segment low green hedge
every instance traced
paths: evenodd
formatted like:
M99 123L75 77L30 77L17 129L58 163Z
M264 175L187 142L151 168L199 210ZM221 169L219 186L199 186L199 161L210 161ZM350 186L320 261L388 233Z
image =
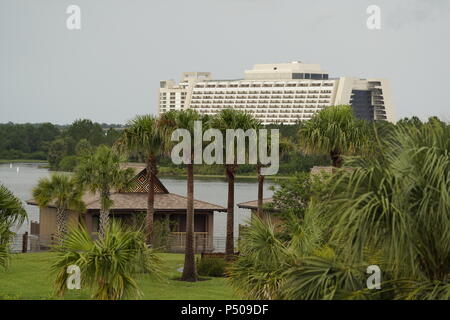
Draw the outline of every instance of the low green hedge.
M212 257L203 257L197 261L197 268L198 274L201 276L216 277L224 277L225 275L225 271L228 265L228 263L222 258L216 257L218 258Z

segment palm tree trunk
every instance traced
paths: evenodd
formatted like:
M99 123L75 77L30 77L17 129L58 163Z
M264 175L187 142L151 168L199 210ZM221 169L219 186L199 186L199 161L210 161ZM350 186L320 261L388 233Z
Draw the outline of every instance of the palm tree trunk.
M100 238L104 238L108 229L109 223L109 209L105 209L103 207L100 211L99 223L100 225L99 236Z
M261 175L261 164L257 164L258 187L258 192L257 211L257 215L260 219L262 217L263 211L263 195L264 177L265 179L264 175Z
M155 194L154 189L155 185L156 165L156 158L150 157L147 161L147 175L149 183L149 187L147 201L146 227L147 233L147 245L151 245L153 236L153 232L154 210L154 198Z
M228 164L226 167L226 171L228 183L228 192L227 215L227 221L226 242L226 260L232 260L234 253L234 193L235 171L235 165Z
M330 156L332 161L332 166L336 168L341 168L343 163L343 159L342 159L340 151L335 149L330 152Z
M186 235L185 254L185 258L183 272L181 280L186 281L194 282L198 280L197 275L195 262L194 241L194 187L193 164L192 162L193 158L193 153L191 159L191 163L187 165L187 204L186 227Z
M62 208L57 208L56 223L56 230L55 239L57 243L57 244L61 244L64 238L66 233L67 217L66 210Z
M109 227L109 212L110 214L109 205L109 191L105 190L101 192L101 206L99 220L99 237L101 238L105 237L107 231Z

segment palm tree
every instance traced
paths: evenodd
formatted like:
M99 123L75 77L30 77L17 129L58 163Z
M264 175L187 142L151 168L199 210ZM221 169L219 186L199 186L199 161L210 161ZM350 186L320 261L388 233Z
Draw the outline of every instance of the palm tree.
M145 273L159 278L162 274L160 258L145 244L145 237L144 232L128 229L114 221L108 227L103 237L97 240L93 240L88 231L82 226L70 229L66 240L57 252L56 258L51 267L52 272L56 274L54 285L56 294L62 296L67 289L68 275L67 270L69 266L75 265L80 268L81 286L92 290L92 299L113 300L127 298L136 298L142 295L135 278L137 273Z
M45 207L53 204L56 208L56 229L55 238L58 243L63 240L66 233L67 221L67 214L68 210L73 210L84 211L84 205L82 201L82 196L83 192L81 187L77 184L73 178L66 174L52 174L50 178L41 178L32 192L35 200L40 207Z
M163 115L161 119L164 123L169 124L174 129L178 128L188 130L191 137L191 148L189 156L190 162L186 164L187 170L187 204L186 227L186 234L185 257L183 272L181 279L184 281L194 282L198 280L195 261L194 236L194 163L193 165L194 157L194 126L196 121L203 121L202 128L205 129L206 122L200 114L194 110L189 109L185 111L171 111Z
M342 170L332 177L311 180L318 193L310 198L304 216L291 220L288 234L281 237L271 233L270 226L258 226L245 235L240 256L231 270L231 283L234 288L248 298L325 299L450 299L450 293L450 232L450 125L441 121L431 118L426 124L401 124L383 134L383 139L375 132L378 153L369 158L357 157L349 159L349 164L356 169L350 172ZM369 265L378 265L382 271L381 290L369 290L366 283L367 277L366 270ZM269 263L276 257L282 257L274 264Z
M279 289L283 282L284 262L288 256L287 246L277 235L275 229L270 220L265 223L257 216L252 219L252 224L251 228L244 228L239 245L240 249L240 254L236 261L232 264L228 271L228 282L235 291L237 295L245 299L252 299L269 300L276 299L279 295Z
M390 273L397 288L397 297L411 299L450 299L450 285L448 277L450 273L450 235L448 231L450 227L450 125L433 118L425 124L412 123L399 125L389 136L377 141L380 152L369 159L358 158L349 163L359 169L352 174L348 174L335 181L333 187L337 192L326 208L341 214L330 216L330 222L333 226L332 241L342 242L342 254L350 259L361 260L367 247L377 247L386 262L380 267ZM406 282L399 279L409 279Z
M259 123L257 120L247 113L241 111L230 109L224 109L210 119L210 127L213 128L218 129L225 133L227 129L240 129L245 130L258 128ZM225 170L228 183L227 219L226 246L226 255L228 260L230 260L234 254L234 207L235 203L234 198L234 188L235 176L238 166L236 156L237 152L234 152L235 156L234 163L230 164L225 164Z
M100 145L96 150L94 154L84 156L80 159L80 163L75 170L75 174L76 180L79 185L87 187L93 193L99 193L101 202L100 217L100 228L99 232L100 237L104 237L109 224L109 213L112 202L110 198L111 191L119 191L125 189L133 174L132 168L122 169L120 165L124 162L122 158L110 148L104 145Z
M258 161L257 166L256 164L257 172L258 187L257 210L257 216L262 217L263 210L264 188L264 183L265 177L261 172L263 165ZM294 145L289 138L285 137L284 137L280 140L279 145L279 154L280 158L287 154L292 150L294 149ZM271 146L271 144L267 145Z
M269 221L264 222L258 217L252 218L252 227L244 230L240 243L240 255L230 268L228 281L237 294L245 299L285 299L289 300L353 299L368 298L369 292L363 290L366 278L365 269L369 264L365 263L351 264L337 254L333 243L328 242L328 230L326 226L325 218L319 215L312 204L301 217L293 213L289 209L284 212L284 229L282 233Z
M356 119L353 113L351 106L334 106L326 108L318 113L310 120L301 125L299 132L299 139L300 147L307 153L329 153L331 158L333 167L340 168L343 163L342 154L351 155L357 153L365 152L369 149L371 135L369 126L366 121Z
M22 204L21 200L16 197L12 192L2 185L0 185L0 266L6 267L9 259L9 243L13 234L10 230L11 227L15 225L21 225L27 218L27 214Z
M137 116L137 117L128 123L130 127L125 129L121 137L116 144L117 148L121 151L144 156L149 186L147 204L146 226L147 234L147 243L151 245L153 232L154 208L154 195L155 177L157 173L157 158L168 151L170 136L165 130L168 130L169 126L165 125L152 115Z

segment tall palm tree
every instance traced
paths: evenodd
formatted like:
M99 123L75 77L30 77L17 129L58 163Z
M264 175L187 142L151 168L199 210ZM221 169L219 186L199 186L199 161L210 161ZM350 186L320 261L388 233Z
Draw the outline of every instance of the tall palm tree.
M310 120L302 124L299 131L299 143L301 148L307 153L329 153L331 158L333 167L340 168L343 163L342 155L349 155L367 151L370 145L371 134L370 133L370 127L366 121L356 119L353 113L351 106L334 106L326 108L318 113Z
M122 152L139 155L143 155L146 164L146 168L149 185L147 204L146 224L147 238L147 243L151 245L153 232L154 208L154 195L155 179L157 172L157 160L159 156L168 152L170 136L166 130L169 130L169 126L164 124L157 118L151 115L143 115L135 118L128 123L130 127L125 129L121 137L116 144L117 148Z
M258 161L256 166L257 172L258 187L257 208L257 216L262 217L263 210L264 188L264 184L265 176L261 172L263 165ZM290 139L284 136L279 142L279 156L280 158L287 154L294 149L294 145ZM270 147L271 145L269 142L268 146Z
M83 190L72 177L66 174L52 174L50 178L41 178L33 189L33 197L40 207L45 207L49 205L54 205L56 208L56 229L55 238L57 242L62 241L65 237L67 225L67 216L68 210L73 210L84 211L84 206L82 199Z
M109 224L109 214L112 203L110 196L111 192L122 190L127 186L133 174L132 168L122 169L121 165L124 161L121 157L110 148L104 145L100 145L93 154L82 157L79 164L75 170L75 174L76 180L79 185L87 187L92 193L99 193L101 201L100 220L100 228L99 232L101 238L104 236Z
M249 114L241 111L230 109L224 109L210 119L210 127L213 128L218 129L225 133L227 129L241 129L245 131L249 129L254 129L258 127L258 121ZM236 171L238 169L237 158L237 153L235 149L234 155L235 153L234 163L230 164L225 164L225 171L228 183L227 217L226 248L226 255L228 260L230 260L234 254L234 207L235 203L234 196L234 187Z
M202 121L202 128L205 129L207 124L204 117L194 110L189 109L184 111L170 111L162 116L161 120L170 125L174 129L178 128L188 130L191 137L191 148L189 156L190 162L186 164L187 170L187 204L186 227L186 234L185 257L183 272L181 279L185 281L189 281L193 282L198 280L195 262L194 233L194 151L194 129L195 121Z
M21 200L16 197L12 192L2 185L0 183L0 266L6 267L7 263L9 259L9 243L13 234L10 230L11 227L15 225L21 225L27 218L27 214L22 204Z

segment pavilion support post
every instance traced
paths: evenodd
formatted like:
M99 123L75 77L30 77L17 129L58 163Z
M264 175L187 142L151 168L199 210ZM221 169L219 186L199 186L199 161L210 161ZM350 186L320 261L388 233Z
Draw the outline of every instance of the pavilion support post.
M23 234L22 243L22 253L27 253L28 245L28 232L26 232Z

